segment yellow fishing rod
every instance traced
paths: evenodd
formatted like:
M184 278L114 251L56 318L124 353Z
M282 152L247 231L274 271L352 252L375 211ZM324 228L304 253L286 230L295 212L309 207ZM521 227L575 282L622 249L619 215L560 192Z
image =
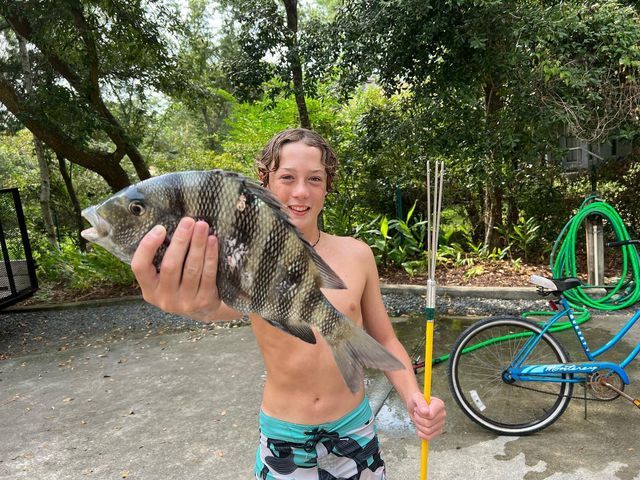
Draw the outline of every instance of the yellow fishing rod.
M426 317L424 367L424 398L430 406L431 400L433 342L435 319L436 285L435 273L442 202L442 196L444 176L444 162L435 162L433 188L431 184L431 166L429 161L427 167L427 210L428 214L427 245L428 274L425 316ZM421 480L427 480L429 445L428 440L422 440L421 451Z

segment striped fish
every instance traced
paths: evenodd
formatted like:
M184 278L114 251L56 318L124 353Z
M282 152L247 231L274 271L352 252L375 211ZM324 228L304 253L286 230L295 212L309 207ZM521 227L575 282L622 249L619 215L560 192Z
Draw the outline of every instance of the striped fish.
M157 269L180 219L186 216L207 222L211 233L217 236L219 244L217 283L220 298L229 306L245 314L256 313L273 325L311 344L317 343L312 326L326 339L348 387L355 393L361 386L364 366L384 370L397 370L405 367L376 341L332 306L321 292L320 288L345 289L345 285L291 223L283 206L268 190L238 174L218 170L171 173L146 180L126 188L98 205L87 208L81 213L93 227L82 232L84 238L101 246L129 264L141 238L154 226L161 223L167 231L167 237L154 259Z

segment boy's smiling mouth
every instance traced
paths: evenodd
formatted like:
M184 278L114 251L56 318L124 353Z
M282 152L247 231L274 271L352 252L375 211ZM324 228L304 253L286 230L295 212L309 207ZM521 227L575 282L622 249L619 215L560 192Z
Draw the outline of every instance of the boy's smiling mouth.
M289 205L288 208L293 214L297 215L301 215L305 214L312 209L308 206L298 205Z

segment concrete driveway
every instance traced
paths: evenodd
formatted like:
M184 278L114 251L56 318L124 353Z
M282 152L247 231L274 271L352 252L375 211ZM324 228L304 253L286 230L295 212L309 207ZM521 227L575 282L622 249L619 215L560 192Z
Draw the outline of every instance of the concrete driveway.
M234 328L197 328L165 332L143 331L121 336L85 338L83 343L66 349L58 345L0 361L0 479L201 479L234 480L251 478L257 431L257 417L264 371L250 327ZM433 393L444 399L448 407L446 434L430 444L429 479L527 479L579 480L602 479L640 480L640 458L637 434L640 430L640 411L627 402L589 403L586 421L583 402L574 399L566 413L551 427L530 437L499 437L476 426L462 414L449 395L445 364L434 368ZM390 480L419 479L420 448L397 394L391 393L381 406L377 420ZM436 335L436 355L447 353L453 340L470 320L438 319ZM598 345L620 325L623 317L611 315L586 323L588 338ZM396 320L398 334L410 351L419 340L424 325L421 318ZM386 397L387 381L375 372L366 379L372 403L378 406ZM633 342L640 342L639 326L634 328L619 355L630 350ZM578 347L567 331L556 335L573 351ZM19 321L20 314L0 316L2 322ZM633 380L640 380L638 366L630 370ZM638 382L627 390L638 397ZM88 317L96 314L89 306L83 313Z

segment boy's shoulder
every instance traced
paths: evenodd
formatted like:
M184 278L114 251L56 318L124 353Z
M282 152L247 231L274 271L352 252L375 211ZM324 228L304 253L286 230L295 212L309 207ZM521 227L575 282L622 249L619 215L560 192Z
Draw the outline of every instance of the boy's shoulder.
M364 242L351 236L340 236L325 233L325 234L332 249L340 249L340 251L354 255L366 257L372 255L371 248Z

